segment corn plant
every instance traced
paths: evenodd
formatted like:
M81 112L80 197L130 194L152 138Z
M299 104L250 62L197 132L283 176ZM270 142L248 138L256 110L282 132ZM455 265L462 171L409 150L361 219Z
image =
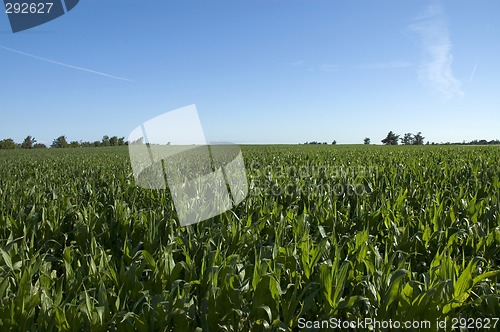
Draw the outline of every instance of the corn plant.
M244 202L227 212L197 224L180 227L169 190L143 190L135 185L126 148L21 150L0 151L0 330L107 331L264 331L297 331L299 319L318 320L337 318L354 320L369 317L381 320L449 320L462 317L500 318L500 150L494 147L384 146L326 146L242 146L250 191Z

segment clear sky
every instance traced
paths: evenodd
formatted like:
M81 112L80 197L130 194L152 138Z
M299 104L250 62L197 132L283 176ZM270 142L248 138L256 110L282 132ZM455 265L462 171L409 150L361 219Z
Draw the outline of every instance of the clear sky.
M23 32L11 33L7 15L0 11L0 139L10 137L20 143L28 134L49 145L58 135L66 135L69 140L99 140L104 135L127 136L138 125L165 112L196 103L207 140L240 143L296 143L314 140L343 143L361 143L366 136L377 144L391 130L399 134L421 131L426 140L438 142L500 138L500 0L423 1L419 0L299 0L199 0L82 0L71 12L51 22Z

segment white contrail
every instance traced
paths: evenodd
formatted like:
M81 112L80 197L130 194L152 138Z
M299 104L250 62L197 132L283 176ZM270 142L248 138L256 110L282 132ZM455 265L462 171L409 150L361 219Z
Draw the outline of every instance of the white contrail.
M477 63L476 63L472 72L470 76L469 82L470 84L473 78L477 67Z
M0 48L11 52L27 56L43 61L63 66L73 69L79 70L111 78L130 82L134 82L133 80L104 73L93 70L72 65L56 61L38 56L10 48L0 45Z

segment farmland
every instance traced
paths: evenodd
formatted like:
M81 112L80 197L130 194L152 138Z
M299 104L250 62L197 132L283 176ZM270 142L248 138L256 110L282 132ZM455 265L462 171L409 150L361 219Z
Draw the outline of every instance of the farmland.
M134 184L127 148L52 149L0 151L0 330L61 330L65 331L150 330L194 331L297 330L301 319L316 321L338 318L346 321L370 317L379 320L448 320L447 330L451 330L452 318L481 318L485 322L500 317L500 149L495 147L419 146L246 146L242 147L250 190L247 199L236 207L218 216L191 226L179 227L169 191L141 189Z

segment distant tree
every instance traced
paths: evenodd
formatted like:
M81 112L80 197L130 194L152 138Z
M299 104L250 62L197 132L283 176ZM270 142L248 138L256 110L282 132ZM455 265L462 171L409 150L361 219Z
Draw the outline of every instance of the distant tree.
M371 144L370 143L370 138L366 137L364 140L364 144L367 145Z
M95 141L91 144L95 147L99 147L103 145L102 144L101 141Z
M125 139L124 137L120 137L118 140L118 145L121 146L125 145Z
M398 145L398 143L399 135L397 135L391 131L387 134L387 137L380 142L384 143L386 145Z
M72 148L76 148L80 147L80 143L77 141L71 141L69 144L70 147Z
M104 135L106 136L103 136L102 141L102 146L110 146L110 139L108 135Z
M24 139L24 140L22 144L21 143L21 148L27 149L31 149L36 142L36 139L33 137L29 135Z
M40 148L47 148L47 146L45 144L41 143L37 143L33 145L33 148L37 149Z
M109 139L110 145L111 146L116 146L120 145L118 143L118 138L117 136L113 136Z
M68 146L68 142L67 141L66 136L62 135L55 139L51 145L52 148L64 148Z
M413 138L413 144L416 145L423 145L424 143L425 136L424 138L421 134L421 132L418 132Z
M332 141L331 145L332 143L332 145L336 145L337 143L335 139L334 141Z
M414 144L414 138L412 133L405 133L403 138L400 139L402 144L406 145L410 145Z
M8 138L0 141L0 149L15 149L17 146L13 139L9 138Z

